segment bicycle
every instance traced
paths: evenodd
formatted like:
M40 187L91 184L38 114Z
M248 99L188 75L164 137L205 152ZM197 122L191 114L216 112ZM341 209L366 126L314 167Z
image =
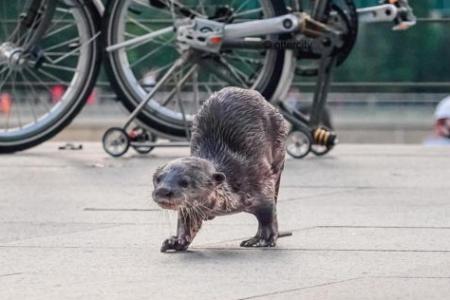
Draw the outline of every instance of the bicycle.
M94 84L100 67L102 48L105 47L106 67L112 84L127 109L133 112L124 129L136 118L151 128L152 133L142 141L138 135L131 145L143 152L151 151L154 134L172 139L182 139L189 136L191 118L208 94L229 84L256 89L272 102L282 99L293 77L297 57L321 58L323 53L318 51L320 36L327 35L332 45L325 48L334 49L333 56L338 64L345 60L356 38L358 13L351 0L317 0L311 5L293 1L291 9L281 1L269 0L221 1L207 0L189 1L167 0L121 0L108 2L103 23L99 24L103 4L98 0L18 0L15 9L4 0L0 0L2 12L0 28L0 100L11 103L9 111L0 113L0 153L23 150L49 139L69 124L82 108ZM384 5L359 11L359 15L374 21L400 20L399 24L406 24L409 20L402 20L399 11L409 11L409 7L403 5L404 0L400 0L396 5ZM295 129L310 130L293 112L283 109L287 118L294 118ZM50 86L63 84L64 94L49 102ZM347 31L343 47L335 47L338 36L334 30L340 26ZM126 142L130 143L130 134L118 130L119 143L125 134ZM177 67L172 69L172 65L180 57L190 57L188 62L178 60ZM162 50L164 55L155 62L151 57ZM293 29L301 24L306 31L299 32ZM222 34L231 32L234 39L228 39ZM300 70L304 72L320 73L316 70ZM62 42L57 42L61 34L66 39ZM201 26L205 31L196 30L195 26ZM273 25L281 27L274 31Z
M291 8L282 1L271 0L251 1L225 1L119 0L107 6L104 30L105 57L110 81L131 115L122 127L111 128L103 135L104 150L112 156L121 156L131 147L153 147L175 145L132 139L127 131L135 118L150 127L152 133L174 140L189 138L189 128L194 114L209 94L227 85L234 85L259 90L266 99L279 106L286 119L293 125L293 130L288 139L288 154L301 159L311 151L320 156L330 151L337 140L335 134L321 124L320 118L326 99L331 74L334 67L343 63L351 51L356 40L359 18L366 22L395 21L397 29L405 29L415 24L415 19L406 0L388 1L384 5L357 10L352 0L291 1ZM293 78L297 64L297 58L313 60L317 66L297 69L297 73L318 77L312 112L310 117L284 106L280 101L284 98ZM182 146L187 144L179 143L174 146Z

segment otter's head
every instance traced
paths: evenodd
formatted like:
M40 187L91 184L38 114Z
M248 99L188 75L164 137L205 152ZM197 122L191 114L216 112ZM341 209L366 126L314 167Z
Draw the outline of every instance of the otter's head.
M153 177L154 190L152 195L155 202L163 208L176 210L180 207L187 207L200 205L209 198L208 197L214 189L225 181L225 176L222 172L217 172L213 164L206 160L195 157L188 157L175 160L157 169Z

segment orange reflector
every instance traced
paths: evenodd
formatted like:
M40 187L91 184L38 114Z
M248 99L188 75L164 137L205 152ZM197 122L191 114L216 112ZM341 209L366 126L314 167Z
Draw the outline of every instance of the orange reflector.
M10 94L6 93L2 93L1 95L0 93L0 112L6 113L10 113L12 104L11 98Z
M214 36L209 39L212 44L220 44L222 41L222 37L218 36Z

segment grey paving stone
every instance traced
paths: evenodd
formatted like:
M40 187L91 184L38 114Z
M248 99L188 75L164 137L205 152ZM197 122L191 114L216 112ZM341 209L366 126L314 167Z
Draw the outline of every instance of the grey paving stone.
M59 143L48 143L29 151L0 157L0 299L333 299L447 299L450 295L450 149L392 145L340 145L324 158L309 157L303 160L288 159L283 177L278 209L280 230L293 231L293 236L280 239L276 249L242 249L238 242L256 232L256 221L253 216L242 214L218 218L206 223L188 253L160 254L159 249L162 240L174 232L177 216L160 210L151 200L151 175L157 166L171 159L188 154L188 149L158 149L149 156L141 156L131 153L120 159L109 158L98 143L84 143L83 151L57 151Z

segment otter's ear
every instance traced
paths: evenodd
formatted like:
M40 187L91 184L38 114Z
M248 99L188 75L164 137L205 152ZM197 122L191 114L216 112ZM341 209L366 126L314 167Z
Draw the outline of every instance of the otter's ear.
M154 176L162 172L167 165L167 164L168 163L164 164L158 167L157 168L155 171Z
M153 180L155 183L156 179L164 169L167 165L168 164L165 164L157 168L153 175Z
M225 181L226 177L224 173L220 172L215 172L217 173L213 173L212 177L214 181L217 185L221 184Z

